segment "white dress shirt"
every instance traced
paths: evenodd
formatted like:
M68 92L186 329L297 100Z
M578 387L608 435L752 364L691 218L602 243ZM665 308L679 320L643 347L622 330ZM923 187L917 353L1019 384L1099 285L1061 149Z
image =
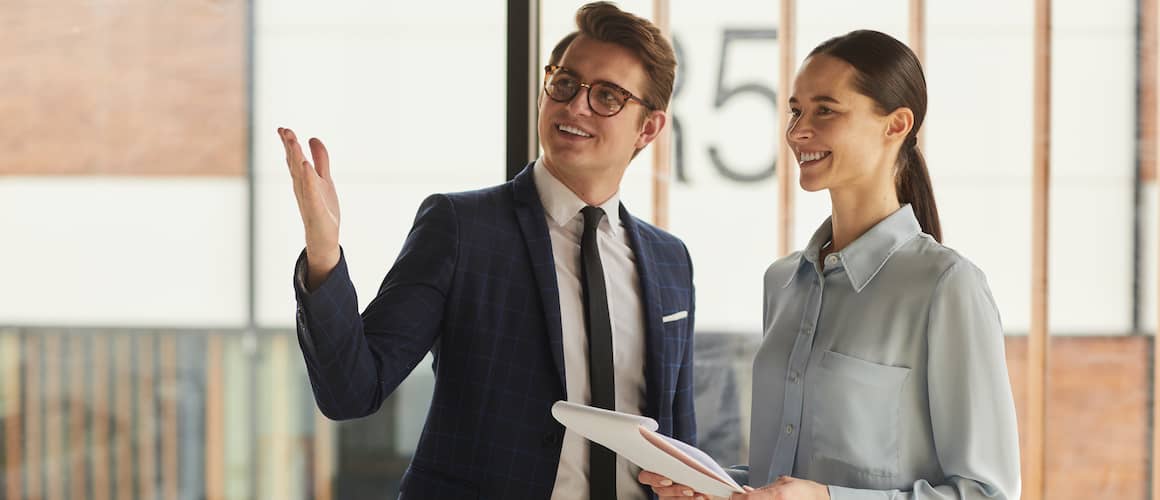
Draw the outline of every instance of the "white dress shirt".
M597 239L608 294L610 319L612 328L616 411L641 415L644 399L644 320L639 279L635 264L635 257L619 216L619 192L600 206L606 214L598 226ZM536 162L533 172L534 181L545 212L551 240L559 290L567 399L574 402L590 404L587 337L580 276L580 246L583 229L583 217L579 211L588 205L546 169L541 158ZM568 430L563 439L560 461L552 500L587 500L589 495L588 474L589 445L586 439ZM639 468L617 457L617 499L644 499L645 495L637 479Z

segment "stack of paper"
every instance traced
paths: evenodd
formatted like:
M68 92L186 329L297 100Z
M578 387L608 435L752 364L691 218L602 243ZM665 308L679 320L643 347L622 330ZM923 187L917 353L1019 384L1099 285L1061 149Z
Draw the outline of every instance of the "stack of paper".
M660 474L701 493L728 498L733 492L744 493L743 489L710 457L700 450L678 440L657 433L658 423L650 418L591 407L566 401L558 401L553 405L552 414L562 424L572 431L611 450L645 470Z

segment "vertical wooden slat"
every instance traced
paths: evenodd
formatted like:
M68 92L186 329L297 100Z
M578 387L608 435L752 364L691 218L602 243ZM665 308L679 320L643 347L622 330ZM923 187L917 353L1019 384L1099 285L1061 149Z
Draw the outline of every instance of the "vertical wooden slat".
M789 114L787 108L795 66L795 49L796 25L794 0L782 0L780 10L779 47L779 76L778 83L780 95L777 103L778 119L778 132L780 136L776 138L778 149L777 171L779 206L778 235L778 255L787 255L793 246L794 212L794 173L797 167L790 149L784 138L788 127Z
M224 411L223 368L222 359L224 355L223 342L220 336L212 333L207 342L206 371L205 437L205 465L206 499L211 500L223 500L225 491L224 463L225 455Z
M133 385L131 359L132 349L132 337L122 334L114 338L114 368L115 374L113 423L113 460L116 473L116 478L114 482L115 498L120 499L133 498L133 454L131 437L133 433L132 394Z
M138 498L153 500L156 496L156 434L157 423L155 415L154 358L154 349L156 345L156 338L152 335L147 334L136 337L137 353L136 369L137 377L137 419L133 429L136 438Z
M332 422L315 409L315 414L313 447L314 455L313 471L314 485L313 498L317 500L331 500L333 496L332 482L334 473L334 456L333 452L334 430Z
M1139 125L1140 183L1150 183L1156 180L1158 132L1157 126L1158 106L1157 96L1158 56L1157 51L1160 50L1160 40L1158 40L1158 13L1156 0L1139 0L1140 9L1138 22L1140 23L1139 62Z
M669 121L655 141L653 148L653 224L663 229L669 229L669 205L671 181L672 159L672 123L670 114ZM670 11L670 0L653 0L653 21L665 36L671 40Z
M1044 498L1045 478L1046 390L1048 362L1048 271L1050 151L1051 55L1051 0L1036 0L1035 6L1034 53L1033 122L1032 241L1031 272L1032 304L1028 351L1027 422L1027 433L1025 453L1027 457L1023 499L1038 500Z
M925 62L926 28L926 23L925 0L910 0L909 5L909 46L921 62Z
M110 445L109 436L110 418L109 395L109 366L111 340L109 336L103 334L92 338L92 351L91 362L92 366L90 391L92 414L92 450L91 459L93 500L109 500L110 487Z
M181 395L177 392L178 384L177 375L178 371L177 340L175 334L166 334L161 341L161 365L163 396L161 403L162 409L162 424L161 441L162 455L161 459L162 471L162 498L166 500L177 500L179 476L178 469L178 448L179 436L177 406L177 402Z
M245 500L255 498L264 498L259 491L259 482L261 455L258 445L258 433L262 429L261 424L268 417L264 412L263 394L258 384L261 357L249 354L253 352L263 352L264 346L256 335L249 338L242 336L232 336L222 342L221 381L231 381L231 386L223 386L219 392L222 428L220 448L223 454L217 459L222 463L223 495L226 500Z
M69 423L69 454L71 458L67 477L70 485L69 499L86 499L88 484L85 458L89 451L86 444L87 431L86 424L88 410L85 404L87 375L86 363L87 337L82 335L73 335L69 342L69 409L68 413Z
M1138 189L1155 184L1157 179L1157 150L1160 143L1160 128L1157 123L1159 113L1158 84L1160 80L1160 58L1157 53L1160 48L1160 13L1156 0L1139 0L1140 41L1139 82L1139 150L1140 157ZM1151 499L1160 498L1160 435L1157 431L1160 427L1160 345L1160 321L1157 321L1157 330L1152 339L1153 352L1152 357L1153 371L1150 432L1152 439L1150 446L1151 461L1150 468ZM1160 264L1157 275L1160 279Z
M292 498L294 485L284 477L292 470L293 448L293 435L291 431L291 418L287 417L292 408L289 384L280 383L290 374L289 363L290 351L289 340L286 336L279 336L268 339L269 344L263 351L265 364L261 378L260 392L265 396L265 413L268 417L265 426L265 442L259 445L261 476L258 490L263 498Z
M62 435L64 430L63 410L61 405L62 393L61 374L62 370L61 355L61 336L55 332L44 336L44 362L43 366L45 413L44 417L45 453L44 458L45 500L64 500L63 477L61 467L64 455Z
M20 349L22 342L21 335L4 335L0 340L3 347L0 351L6 355L0 361L0 372L3 376L0 388L3 392L4 424L6 468L3 472L5 483L5 498L17 499L22 497L23 484L22 475L24 468L23 454L24 448L22 444L24 438L22 417L28 406L21 401L21 385L23 381L21 366L22 362Z
M1141 0L1140 21L1142 30L1140 83L1142 91L1141 96L1141 136L1143 140L1141 147L1141 169L1139 182L1155 184L1157 180L1157 152L1160 148L1160 124L1158 118L1160 103L1160 73L1160 45L1160 8L1155 0ZM1160 500L1160 425L1160 362L1160 321L1157 321L1157 330L1153 338L1153 384L1151 433L1152 437L1151 450L1151 498ZM1156 267L1160 272L1160 264Z
M30 500L39 500L43 498L42 452L43 448L42 424L44 416L42 412L43 393L41 383L43 377L41 359L43 338L38 335L30 335L26 337L24 354L26 367L25 388L26 392L24 408L26 436L24 440L26 472L26 498Z
M909 45L921 63L925 66L926 30L926 19L925 0L910 0L909 5ZM917 140L920 150L924 145L923 134L920 130Z

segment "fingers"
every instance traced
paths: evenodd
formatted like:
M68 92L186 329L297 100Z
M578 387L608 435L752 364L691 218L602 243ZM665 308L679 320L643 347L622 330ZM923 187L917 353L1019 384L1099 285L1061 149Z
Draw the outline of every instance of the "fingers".
M706 500L705 496L697 493L690 488L679 485L675 485L670 487L654 487L652 488L659 498L663 499L667 499L671 498L675 499L694 500Z
M313 192L314 184L316 180L314 175L312 175L314 171L313 167L308 160L303 160L300 162L301 188L304 194L308 194Z
M674 483L666 477L643 469L638 475L638 481L646 485L664 487L670 486Z
M297 142L296 137L292 130L285 128L278 128L279 136L283 144L286 157L287 166L292 178L294 190L296 194L301 194L305 180L305 177L302 164L304 159L301 149Z
M729 500L750 500L751 498L750 494L757 491L756 489L750 486L746 485L742 485L742 489L744 490L744 493L734 493L731 495Z
M675 485L670 487L654 487L652 488L659 498L664 499L675 498L673 499L696 500L705 500L705 496L697 493L690 488L679 485Z
M278 127L277 131L280 141L284 147L284 150L288 160L290 156L290 153L288 143L288 137L289 129Z
M689 499L691 498L704 500L704 496L697 493L691 488L680 484L676 484L665 476L644 470L638 474L638 481L646 485L651 486L654 492L661 498L674 498Z
M279 134L282 141L286 155L287 164L292 170L300 164L304 157L299 144L298 144L296 136L293 131L287 128L278 128Z
M330 175L329 154L324 144L318 138L313 138L308 141L314 163L307 160L295 133L289 128L279 128L278 132L283 144L286 155L286 161L292 177L294 191L300 203L300 208L303 208L302 204L318 195L320 187L318 183L320 178L333 183Z
M329 181L331 180L330 171L328 151L321 141L316 138L309 139L309 145L317 172L320 177Z
M322 141L316 138L311 138L308 143L314 161L312 165L307 161L295 134L291 129L279 127L278 133L284 147L288 167L297 181L298 173L313 173L327 180L331 179L328 151ZM305 166L311 166L309 170L303 172L299 169Z

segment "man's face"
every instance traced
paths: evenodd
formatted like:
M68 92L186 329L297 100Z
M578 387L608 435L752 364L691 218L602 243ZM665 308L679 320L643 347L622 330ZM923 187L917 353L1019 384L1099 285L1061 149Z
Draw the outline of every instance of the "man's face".
M640 103L630 100L619 113L610 117L599 116L588 105L589 88L584 87L568 102L558 102L550 98L541 89L538 129L546 163L550 170L569 176L578 175L590 175L595 172L612 171L621 176L637 148L642 148L652 141L664 123L663 113L650 111ZM569 46L558 65L566 69L579 80L589 84L600 81L609 82L626 90L638 97L642 97L647 77L642 64L627 48L579 35ZM652 115L662 115L659 119Z

